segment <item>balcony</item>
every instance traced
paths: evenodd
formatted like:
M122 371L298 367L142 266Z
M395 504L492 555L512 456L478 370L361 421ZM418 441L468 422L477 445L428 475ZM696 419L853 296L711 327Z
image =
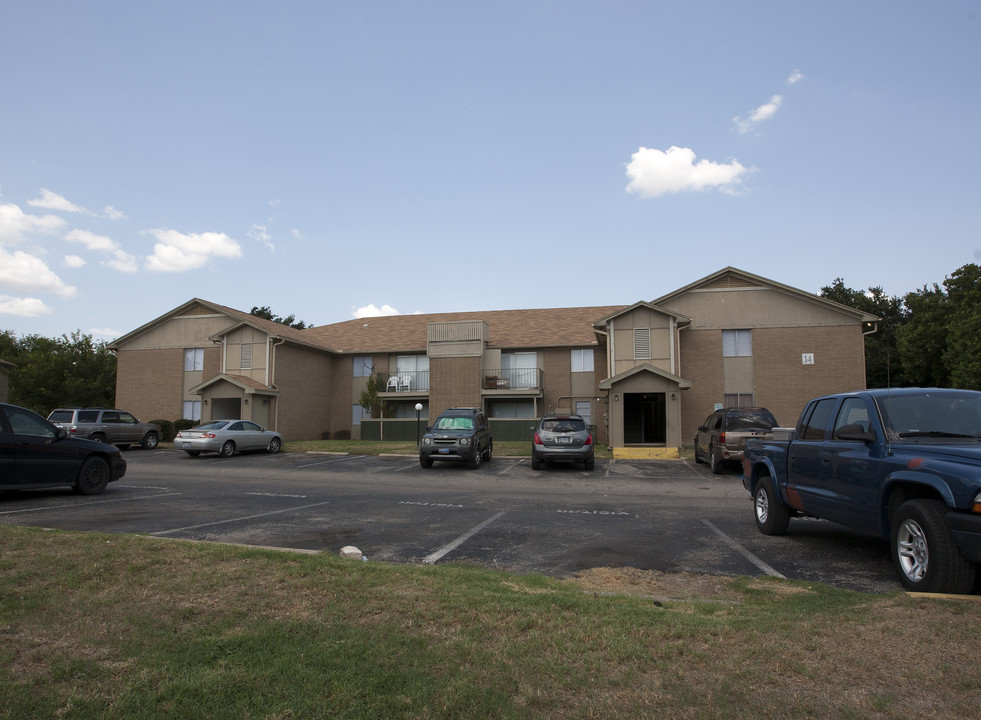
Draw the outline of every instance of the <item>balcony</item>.
M482 388L486 390L522 391L533 390L541 390L544 385L544 372L537 368L513 368L500 370L484 370Z
M379 389L380 393L386 395L400 393L429 393L429 371L402 371L389 373L379 373L382 384Z

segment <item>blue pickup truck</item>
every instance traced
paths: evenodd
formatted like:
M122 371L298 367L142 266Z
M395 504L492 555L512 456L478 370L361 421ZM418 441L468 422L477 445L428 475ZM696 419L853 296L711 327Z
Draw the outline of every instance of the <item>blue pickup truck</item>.
M790 518L806 516L821 518L887 538L900 580L907 590L948 593L971 593L981 555L981 392L952 389L901 388L852 392L816 398L807 404L795 428L773 428L773 438L748 442L743 459L743 485L752 493L756 524L763 534L780 536L788 531Z

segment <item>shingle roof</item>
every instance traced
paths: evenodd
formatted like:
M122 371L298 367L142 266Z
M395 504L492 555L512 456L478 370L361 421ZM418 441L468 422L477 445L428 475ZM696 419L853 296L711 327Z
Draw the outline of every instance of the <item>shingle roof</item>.
M439 322L473 320L486 322L489 329L488 343L491 347L505 348L561 347L590 345L598 343L593 328L594 322L626 307L622 305L592 307L485 311L387 316L359 319L312 328L301 331L308 342L320 345L341 353L367 353L400 351L425 353L427 340L427 323Z

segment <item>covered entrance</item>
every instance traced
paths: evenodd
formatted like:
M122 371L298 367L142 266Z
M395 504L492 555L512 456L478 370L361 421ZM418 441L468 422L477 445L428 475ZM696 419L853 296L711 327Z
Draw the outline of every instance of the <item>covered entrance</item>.
M625 393L623 399L623 412L624 444L665 445L667 438L666 397L664 393Z
M611 378L601 381L599 387L609 393L609 438L615 457L652 457L677 458L682 445L680 412L682 391L691 387L691 382L648 364L642 364ZM641 451L641 455L631 454Z

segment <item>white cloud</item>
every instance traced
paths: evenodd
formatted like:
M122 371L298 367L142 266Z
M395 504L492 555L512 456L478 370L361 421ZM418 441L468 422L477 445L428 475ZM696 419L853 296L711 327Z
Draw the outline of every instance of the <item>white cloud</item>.
M786 80L786 85L791 86L795 84L804 78L803 74L799 70L795 70Z
M78 229L74 229L65 235L65 239L71 242L78 242L85 245L89 250L98 251L111 251L117 247L116 243L107 236L100 235L84 230Z
M241 248L237 242L223 233L206 232L185 234L174 230L162 229L155 229L147 231L157 239L153 254L147 258L146 265L149 270L164 272L182 272L199 268L205 265L211 257L237 258L242 256Z
M58 231L66 224L65 219L52 215L40 216L25 214L17 204L0 204L0 243L20 241L25 235L35 232L50 233Z
M82 267L86 265L86 261L78 255L66 255L64 259L64 263L67 267L74 268L78 268Z
M719 163L702 159L695 163L695 153L692 149L673 146L666 151L641 147L632 157L627 167L627 176L631 179L625 190L647 197L654 197L669 193L715 189L729 193L735 192L738 185L749 171L736 160L726 163Z
M33 207L38 207L46 209L90 215L95 214L85 208L77 205L69 201L64 197L47 189L41 188L41 196L37 199L29 200L28 204Z
M66 234L65 239L71 242L78 242L83 244L90 250L105 253L112 256L101 263L117 271L131 273L137 271L136 258L122 249L117 243L107 236L99 235L82 229L75 229Z
M745 118L736 117L732 120L740 134L745 134L752 131L758 124L773 117L779 109L782 103L782 95L773 95L768 102L755 109Z
M247 234L249 238L262 244L271 251L275 251L275 246L272 241L272 237L267 231L267 227L263 225L254 224Z
M0 247L0 290L20 292L39 292L50 293L63 297L73 297L77 291L75 287L65 284L41 259L20 250L10 254Z
M109 205L104 208L103 214L109 219L114 220L125 219L126 215L122 212L117 210L110 205Z
M386 304L379 308L373 304L358 308L352 313L353 317L359 319L363 318L387 316L400 315L399 311L391 306Z
M42 301L36 298L19 298L2 295L0 295L0 314L14 315L24 317L37 317L44 315L50 314L54 311Z

